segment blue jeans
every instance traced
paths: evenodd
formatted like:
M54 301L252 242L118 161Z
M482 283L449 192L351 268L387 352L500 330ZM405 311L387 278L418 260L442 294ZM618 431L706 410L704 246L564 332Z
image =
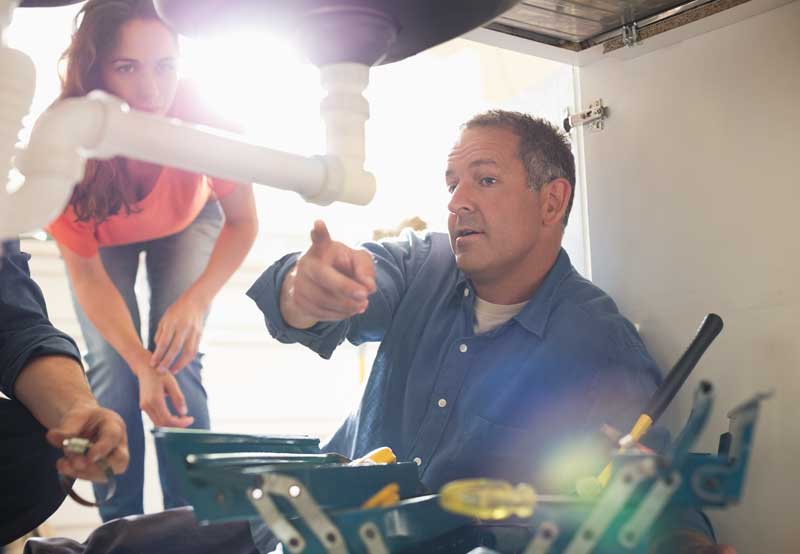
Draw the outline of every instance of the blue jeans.
M150 292L148 350L154 350L154 335L163 314L197 279L205 268L223 223L223 219L218 203L211 200L201 211L197 218L182 232L154 240L99 249L104 268L126 303L136 329L141 335L141 322L134 289L139 262L140 253L144 253L147 276ZM144 456L145 452L144 432L139 402L138 380L123 359L95 328L78 303L73 292L73 301L87 346L87 377L93 392L100 404L119 413L127 426L130 455L128 470L118 478L116 493L112 499L99 508L101 519L105 521L125 516L143 513ZM195 417L191 428L208 429L210 425L206 393L201 380L201 353L175 376L186 399L189 416ZM165 510L186 505L175 477L167 468L162 452L157 448L159 474ZM95 484L95 497L105 497L105 487ZM169 411L178 415L168 398Z

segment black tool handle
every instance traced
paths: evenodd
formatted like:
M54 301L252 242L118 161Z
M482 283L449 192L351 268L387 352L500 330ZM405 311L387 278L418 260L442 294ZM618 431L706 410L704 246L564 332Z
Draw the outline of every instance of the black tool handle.
M717 314L711 313L706 316L699 329L697 334L684 353L670 371L664 381L652 397L644 411L654 422L658 419L669 404L694 368L706 350L723 328L723 321Z

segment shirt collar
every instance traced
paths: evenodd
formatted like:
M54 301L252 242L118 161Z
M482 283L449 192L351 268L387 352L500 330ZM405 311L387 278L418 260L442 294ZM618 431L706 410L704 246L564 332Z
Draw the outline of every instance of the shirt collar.
M561 284L572 273L572 266L568 255L565 250L561 248L557 259L528 303L515 318L524 328L540 337L544 336L544 332Z
M542 338L558 291L561 284L572 271L572 266L568 255L562 247L555 262L546 275L544 279L524 308L514 318L522 327ZM456 288L459 294L464 294L463 291L467 286L471 292L470 296L474 296L474 290L464 273L459 270L459 275Z

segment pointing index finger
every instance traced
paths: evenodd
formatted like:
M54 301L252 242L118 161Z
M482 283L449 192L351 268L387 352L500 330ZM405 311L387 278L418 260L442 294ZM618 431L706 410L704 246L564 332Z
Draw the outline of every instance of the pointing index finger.
M311 250L314 251L325 248L331 242L331 238L325 223L321 220L316 220L310 235L312 243Z

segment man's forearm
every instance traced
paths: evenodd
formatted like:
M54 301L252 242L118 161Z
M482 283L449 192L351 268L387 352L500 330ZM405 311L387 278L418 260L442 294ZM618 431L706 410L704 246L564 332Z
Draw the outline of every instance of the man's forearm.
M64 356L42 356L33 359L23 368L16 381L14 388L14 396L28 408L37 420L45 427L49 429L57 426L66 412L78 404L96 405L96 402L85 379L82 367L75 359Z

